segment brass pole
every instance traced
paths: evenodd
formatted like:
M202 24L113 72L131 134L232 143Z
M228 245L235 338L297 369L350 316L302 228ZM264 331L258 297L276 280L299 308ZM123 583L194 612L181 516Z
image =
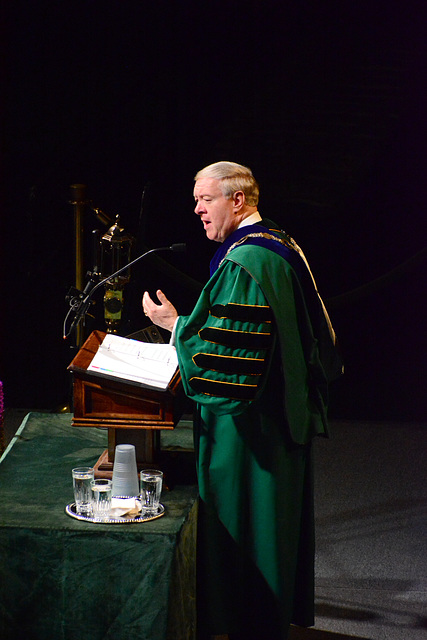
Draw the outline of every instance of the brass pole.
M75 235L74 239L75 251L75 286L79 291L83 291L84 287L84 245L83 241L84 227L84 218L83 220L84 209L87 203L86 194L86 185L82 184L71 184L71 198L70 203L74 208L74 229ZM76 329L76 346L81 347L83 343L83 332L82 323L80 322Z

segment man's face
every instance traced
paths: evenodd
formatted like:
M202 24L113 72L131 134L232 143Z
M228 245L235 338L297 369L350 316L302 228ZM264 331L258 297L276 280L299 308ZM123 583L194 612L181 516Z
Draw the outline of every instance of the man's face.
M199 215L204 227L207 237L211 240L218 242L223 242L237 227L239 222L235 213L233 199L226 199L221 191L219 180L210 178L202 178L196 181L194 189L194 197L196 202L195 213Z

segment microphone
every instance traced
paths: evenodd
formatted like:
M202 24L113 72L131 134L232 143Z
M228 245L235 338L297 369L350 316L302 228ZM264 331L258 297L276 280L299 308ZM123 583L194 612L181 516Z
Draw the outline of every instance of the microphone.
M155 252L164 251L182 252L186 251L186 243L176 243L169 246L156 248L147 251L126 265L102 280L98 283L88 292L86 291L87 286L83 292L79 293L79 303L73 302L74 298L70 302L71 308L64 321L63 334L63 340L67 339L79 322L86 314L91 303L91 299L93 295L100 287L126 270L148 255ZM72 310L76 311L74 318L67 333L65 331L65 325L69 314Z
M172 244L168 249L173 251L176 252L185 252L187 247L185 243L175 243L177 244Z

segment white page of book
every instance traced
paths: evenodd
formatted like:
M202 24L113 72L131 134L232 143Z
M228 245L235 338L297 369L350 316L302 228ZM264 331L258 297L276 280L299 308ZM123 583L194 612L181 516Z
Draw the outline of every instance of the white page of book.
M111 334L107 334L98 349L88 369L90 371L139 383L161 389L166 389L178 366L178 361L175 347L169 344L158 344L141 342Z

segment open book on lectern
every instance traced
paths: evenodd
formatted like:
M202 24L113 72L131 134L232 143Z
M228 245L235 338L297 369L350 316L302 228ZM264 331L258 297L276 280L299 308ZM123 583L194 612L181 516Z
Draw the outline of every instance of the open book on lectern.
M158 389L166 390L178 368L178 361L175 347L169 344L140 342L140 341L111 334L106 334L86 371L110 377L138 383L142 385Z

